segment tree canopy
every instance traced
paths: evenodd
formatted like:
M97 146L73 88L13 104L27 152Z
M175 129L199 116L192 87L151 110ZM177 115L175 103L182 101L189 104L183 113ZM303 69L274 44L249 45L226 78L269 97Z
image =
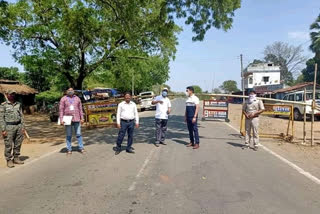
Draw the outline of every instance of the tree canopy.
M316 58L320 59L320 13L319 15L316 19L314 23L312 23L310 27L311 33L310 32L311 42L310 49L316 54Z
M48 0L44 1L26 0L19 0L14 3L0 2L0 40L13 47L15 59L27 67L33 62L34 65L29 73L35 73L37 68L55 75L62 75L72 87L82 90L84 79L96 72L101 73L112 72L106 76L116 79L120 88L130 82L130 75L134 73L137 85L151 81L150 84L160 84L168 80L169 61L174 58L177 42L177 34L181 29L174 23L178 19L184 19L186 24L192 25L192 29L194 33L193 40L203 40L206 32L212 27L227 30L231 28L234 11L240 7L241 0L213 0L209 1L187 0L149 0L145 1L137 0ZM153 69L145 68L151 65ZM120 68L129 70L120 70Z
M20 73L18 68L16 67L0 67L0 79L13 80L21 80L22 78L22 73Z
M226 80L228 81L224 81L220 87L225 93L231 93L240 91L237 86L237 82L233 80Z
M197 85L193 85L192 87L194 88L194 93L199 94L201 94L203 91L201 87Z
M264 60L267 62L272 62L276 65L280 66L281 77L281 81L282 81L287 84L292 84L294 79L294 75L298 75L299 74L301 70L301 66L306 62L306 58L303 54L303 50L302 46L296 46L287 44L289 43L280 42L276 42L272 44L267 46L264 51Z

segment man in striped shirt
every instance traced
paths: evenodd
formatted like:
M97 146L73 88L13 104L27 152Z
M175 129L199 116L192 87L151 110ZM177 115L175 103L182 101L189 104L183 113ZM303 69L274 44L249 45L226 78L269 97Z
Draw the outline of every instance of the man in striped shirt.
M75 131L78 142L79 147L79 151L84 154L84 149L81 132L81 126L84 122L83 112L82 108L82 104L80 98L75 95L74 92L73 88L69 88L66 95L65 96L61 98L59 107L60 123L61 125L65 125L67 150L68 150L67 154L72 154L72 145L71 147L72 139L72 128ZM65 124L64 117L66 116L70 116L72 117L72 121L70 125L69 124Z

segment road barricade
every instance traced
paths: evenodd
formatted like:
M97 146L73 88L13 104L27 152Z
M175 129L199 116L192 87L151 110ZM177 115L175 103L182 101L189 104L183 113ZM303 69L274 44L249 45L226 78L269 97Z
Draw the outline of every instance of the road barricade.
M99 101L101 102L90 103L86 103L85 102L84 107L86 118L86 125L89 127L98 127L111 126L115 126L116 124L116 114L118 102L114 101Z
M262 114L263 115L276 117L279 116L285 116L289 118L286 133L276 133L272 134L260 133L259 136L263 138L275 138L282 139L287 141L292 142L294 137L294 120L293 109L293 105L285 104L272 104L266 103L264 104L265 110ZM240 133L244 136L245 136L245 115L242 113L240 129ZM290 131L291 129L291 133L290 135Z
M227 122L231 121L228 119L229 105L228 101L224 100L203 100L203 115L202 119L203 121L208 120L224 120Z

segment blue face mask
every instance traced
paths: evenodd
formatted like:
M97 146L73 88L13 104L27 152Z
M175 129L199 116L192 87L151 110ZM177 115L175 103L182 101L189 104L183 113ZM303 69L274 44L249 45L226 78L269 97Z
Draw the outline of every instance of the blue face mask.
M163 97L167 97L168 93L167 91L163 91L162 94Z

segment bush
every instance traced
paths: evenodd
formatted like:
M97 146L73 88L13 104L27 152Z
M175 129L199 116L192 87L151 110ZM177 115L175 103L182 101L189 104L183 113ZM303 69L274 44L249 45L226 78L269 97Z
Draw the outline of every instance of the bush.
M37 103L41 103L45 102L47 104L53 104L55 102L60 100L62 96L62 93L61 92L53 91L45 91L43 92L42 92L36 95L36 101Z

